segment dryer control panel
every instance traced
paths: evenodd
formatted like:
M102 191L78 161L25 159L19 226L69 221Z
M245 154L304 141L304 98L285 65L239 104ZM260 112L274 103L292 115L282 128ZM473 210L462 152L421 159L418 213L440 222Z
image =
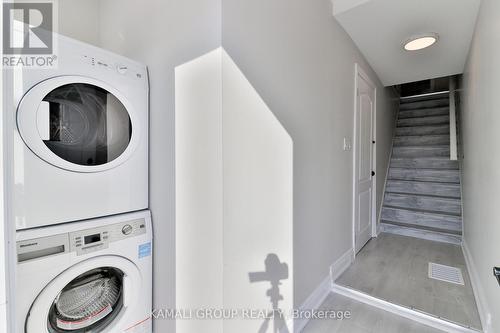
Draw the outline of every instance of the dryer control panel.
M100 227L92 228L45 237L20 241L17 242L17 252L18 262L26 261L63 253L74 252L78 255L82 255L108 248L110 243L141 235L146 233L146 224L145 219L141 218L117 223Z

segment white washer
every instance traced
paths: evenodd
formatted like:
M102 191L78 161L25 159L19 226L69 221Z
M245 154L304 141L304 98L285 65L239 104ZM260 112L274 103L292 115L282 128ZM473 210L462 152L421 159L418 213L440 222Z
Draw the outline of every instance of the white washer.
M152 307L152 232L149 210L86 221L21 231L17 232L16 311L16 333L112 333L117 332L138 333L152 333L151 311Z
M53 69L15 69L13 92L17 124L14 139L14 211L17 230L141 210L148 208L148 86L147 69L144 65L112 53L72 39L57 35L58 41L58 66Z

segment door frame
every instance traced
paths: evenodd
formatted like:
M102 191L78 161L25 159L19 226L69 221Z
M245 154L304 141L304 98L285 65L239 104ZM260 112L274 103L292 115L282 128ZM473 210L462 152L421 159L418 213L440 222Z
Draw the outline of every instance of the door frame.
M355 63L354 84L354 113L353 118L354 122L353 127L353 148L352 191L352 247L353 257L356 257L356 214L357 200L358 196L356 182L357 154L357 138L358 130L357 126L358 88L358 78L361 77L366 81L373 90L374 101L373 102L372 125L372 138L375 142L372 146L372 170L377 172L376 168L376 134L377 94L377 87L369 76L358 63ZM376 174L372 179L372 202L371 206L372 212L371 216L372 232L371 231L372 238L377 236L377 228L376 205L377 200L376 181Z

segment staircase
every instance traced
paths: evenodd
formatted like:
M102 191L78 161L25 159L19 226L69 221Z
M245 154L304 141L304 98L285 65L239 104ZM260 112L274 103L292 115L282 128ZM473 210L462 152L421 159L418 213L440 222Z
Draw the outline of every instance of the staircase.
M456 244L461 244L462 225L461 210L461 194L458 162L450 160L450 143L449 102L448 93L442 94L401 100L396 129L393 141L393 148L381 216L381 231L415 237Z

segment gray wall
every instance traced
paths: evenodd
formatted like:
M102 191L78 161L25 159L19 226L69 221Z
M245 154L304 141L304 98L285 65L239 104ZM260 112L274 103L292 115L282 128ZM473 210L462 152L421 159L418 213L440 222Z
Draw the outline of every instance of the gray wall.
M55 0L54 3L58 11L58 31L67 36L98 46L100 45L100 19L99 0Z
M492 332L500 332L500 288L492 274L492 266L500 266L500 224L497 205L500 201L500 174L499 170L500 156L498 145L500 141L500 113L497 94L500 90L500 46L498 42L500 35L500 2L496 0L483 0L481 6L473 42L464 74L463 83L461 125L464 158L462 162L462 174L464 226L465 242L475 267L484 300L492 316Z
M134 0L102 0L100 9L101 45L110 50L147 64L149 69L150 81L150 205L152 213L155 236L154 255L154 308L175 308L175 200L174 135L174 67L220 46L220 1L208 0L192 0L172 1L152 0L148 1ZM155 325L155 332L174 332L175 322L166 320L156 320Z
M354 65L357 61L378 85L378 138L377 170L379 187L377 191L381 196L392 136L394 112L389 100L389 92L384 90L377 78L349 37L333 18L330 0L307 1L303 0L223 0L223 46L290 134L294 143L294 289L295 305L301 304L328 274L329 266L352 247L352 152L343 152L343 137L353 137L354 102Z

